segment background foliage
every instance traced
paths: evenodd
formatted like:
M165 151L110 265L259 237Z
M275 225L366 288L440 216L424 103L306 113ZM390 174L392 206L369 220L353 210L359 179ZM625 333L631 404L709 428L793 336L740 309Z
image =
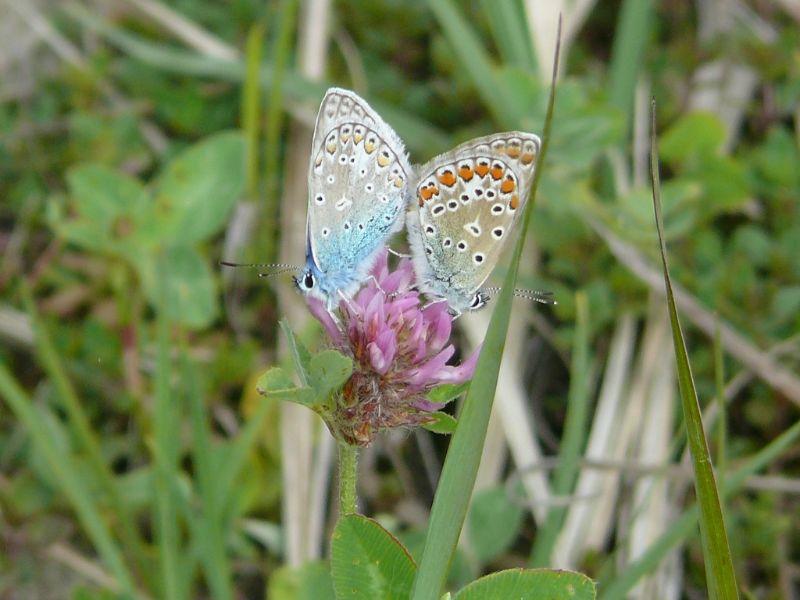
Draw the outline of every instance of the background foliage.
M335 517L328 500L330 450L319 424L258 396L255 382L268 366L289 367L277 321L286 315L307 346L322 350L319 332L307 323L284 279L270 286L250 273L221 272L217 260L301 260L309 122L327 84L350 86L369 99L405 139L417 163L469 137L508 128L542 129L555 14L521 1L316 2L244 0L115 0L56 3L1 0L0 19L0 449L0 596L104 598L123 588L157 597L310 597L335 587L322 564ZM800 58L797 53L800 19L793 2L723 1L552 2L565 12L565 51L550 153L533 216L520 284L554 291L559 305L547 310L517 302L488 443L449 584L454 591L486 572L533 564L579 568L594 578L608 597L690 597L706 589L684 458L647 172L647 113L650 94L658 98L665 237L697 387L721 481L733 490L724 501L739 585L762 599L796 595L800 546L796 437L800 316ZM447 438L423 432L386 435L363 457L360 485L363 507L418 557ZM486 314L461 319L463 355L482 335Z

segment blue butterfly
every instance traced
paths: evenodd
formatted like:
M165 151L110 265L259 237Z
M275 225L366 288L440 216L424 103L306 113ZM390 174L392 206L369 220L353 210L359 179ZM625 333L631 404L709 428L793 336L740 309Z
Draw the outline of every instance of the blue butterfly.
M399 137L363 99L351 91L332 87L327 92L320 106L313 137L308 176L309 193L306 232L306 266L294 280L301 293L323 300L331 311L341 297L351 296L367 278L378 253L391 235L403 228L409 183L413 175L403 143Z

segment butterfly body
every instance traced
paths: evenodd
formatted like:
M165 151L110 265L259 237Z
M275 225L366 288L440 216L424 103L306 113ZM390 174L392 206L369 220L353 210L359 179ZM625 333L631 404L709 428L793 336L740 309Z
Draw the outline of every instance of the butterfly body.
M446 300L455 313L478 309L486 303L488 295L480 289L498 261L506 242L518 219L528 195L540 146L539 138L533 134L520 132L505 132L475 139L435 158L418 169L415 192L416 198L408 217L409 240L420 290L428 295Z
M365 281L378 253L391 235L403 228L411 170L401 140L365 101L352 92L332 87L323 100L316 123L308 174L309 193L306 238L306 268L295 281L302 292L322 299L331 309L342 295L349 296Z

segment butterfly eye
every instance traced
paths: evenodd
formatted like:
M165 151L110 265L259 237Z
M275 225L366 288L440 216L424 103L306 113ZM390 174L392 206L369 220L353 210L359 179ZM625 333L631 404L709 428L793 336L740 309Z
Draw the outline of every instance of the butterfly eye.
M303 280L303 282L304 286L308 289L312 289L314 287L315 283L315 279L313 275L309 271L305 276Z
M482 308L486 304L486 300L482 293L479 292L474 295L470 304L470 310L476 310Z

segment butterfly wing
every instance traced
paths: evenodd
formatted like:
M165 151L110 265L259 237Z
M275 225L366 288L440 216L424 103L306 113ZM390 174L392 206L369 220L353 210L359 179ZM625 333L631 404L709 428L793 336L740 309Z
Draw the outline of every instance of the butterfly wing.
M401 139L366 102L353 92L332 87L324 97L318 114L312 145L308 179L309 189L307 231L309 258L319 271L321 291L330 297L336 290L348 291L360 284L371 266L375 255L391 234L402 228L411 169Z
M506 132L471 140L432 160L420 169L415 191L417 203L409 218L409 238L417 276L423 291L447 299L452 308L460 311L467 310L474 294L487 279L497 262L527 199L540 146L540 139L531 133Z

